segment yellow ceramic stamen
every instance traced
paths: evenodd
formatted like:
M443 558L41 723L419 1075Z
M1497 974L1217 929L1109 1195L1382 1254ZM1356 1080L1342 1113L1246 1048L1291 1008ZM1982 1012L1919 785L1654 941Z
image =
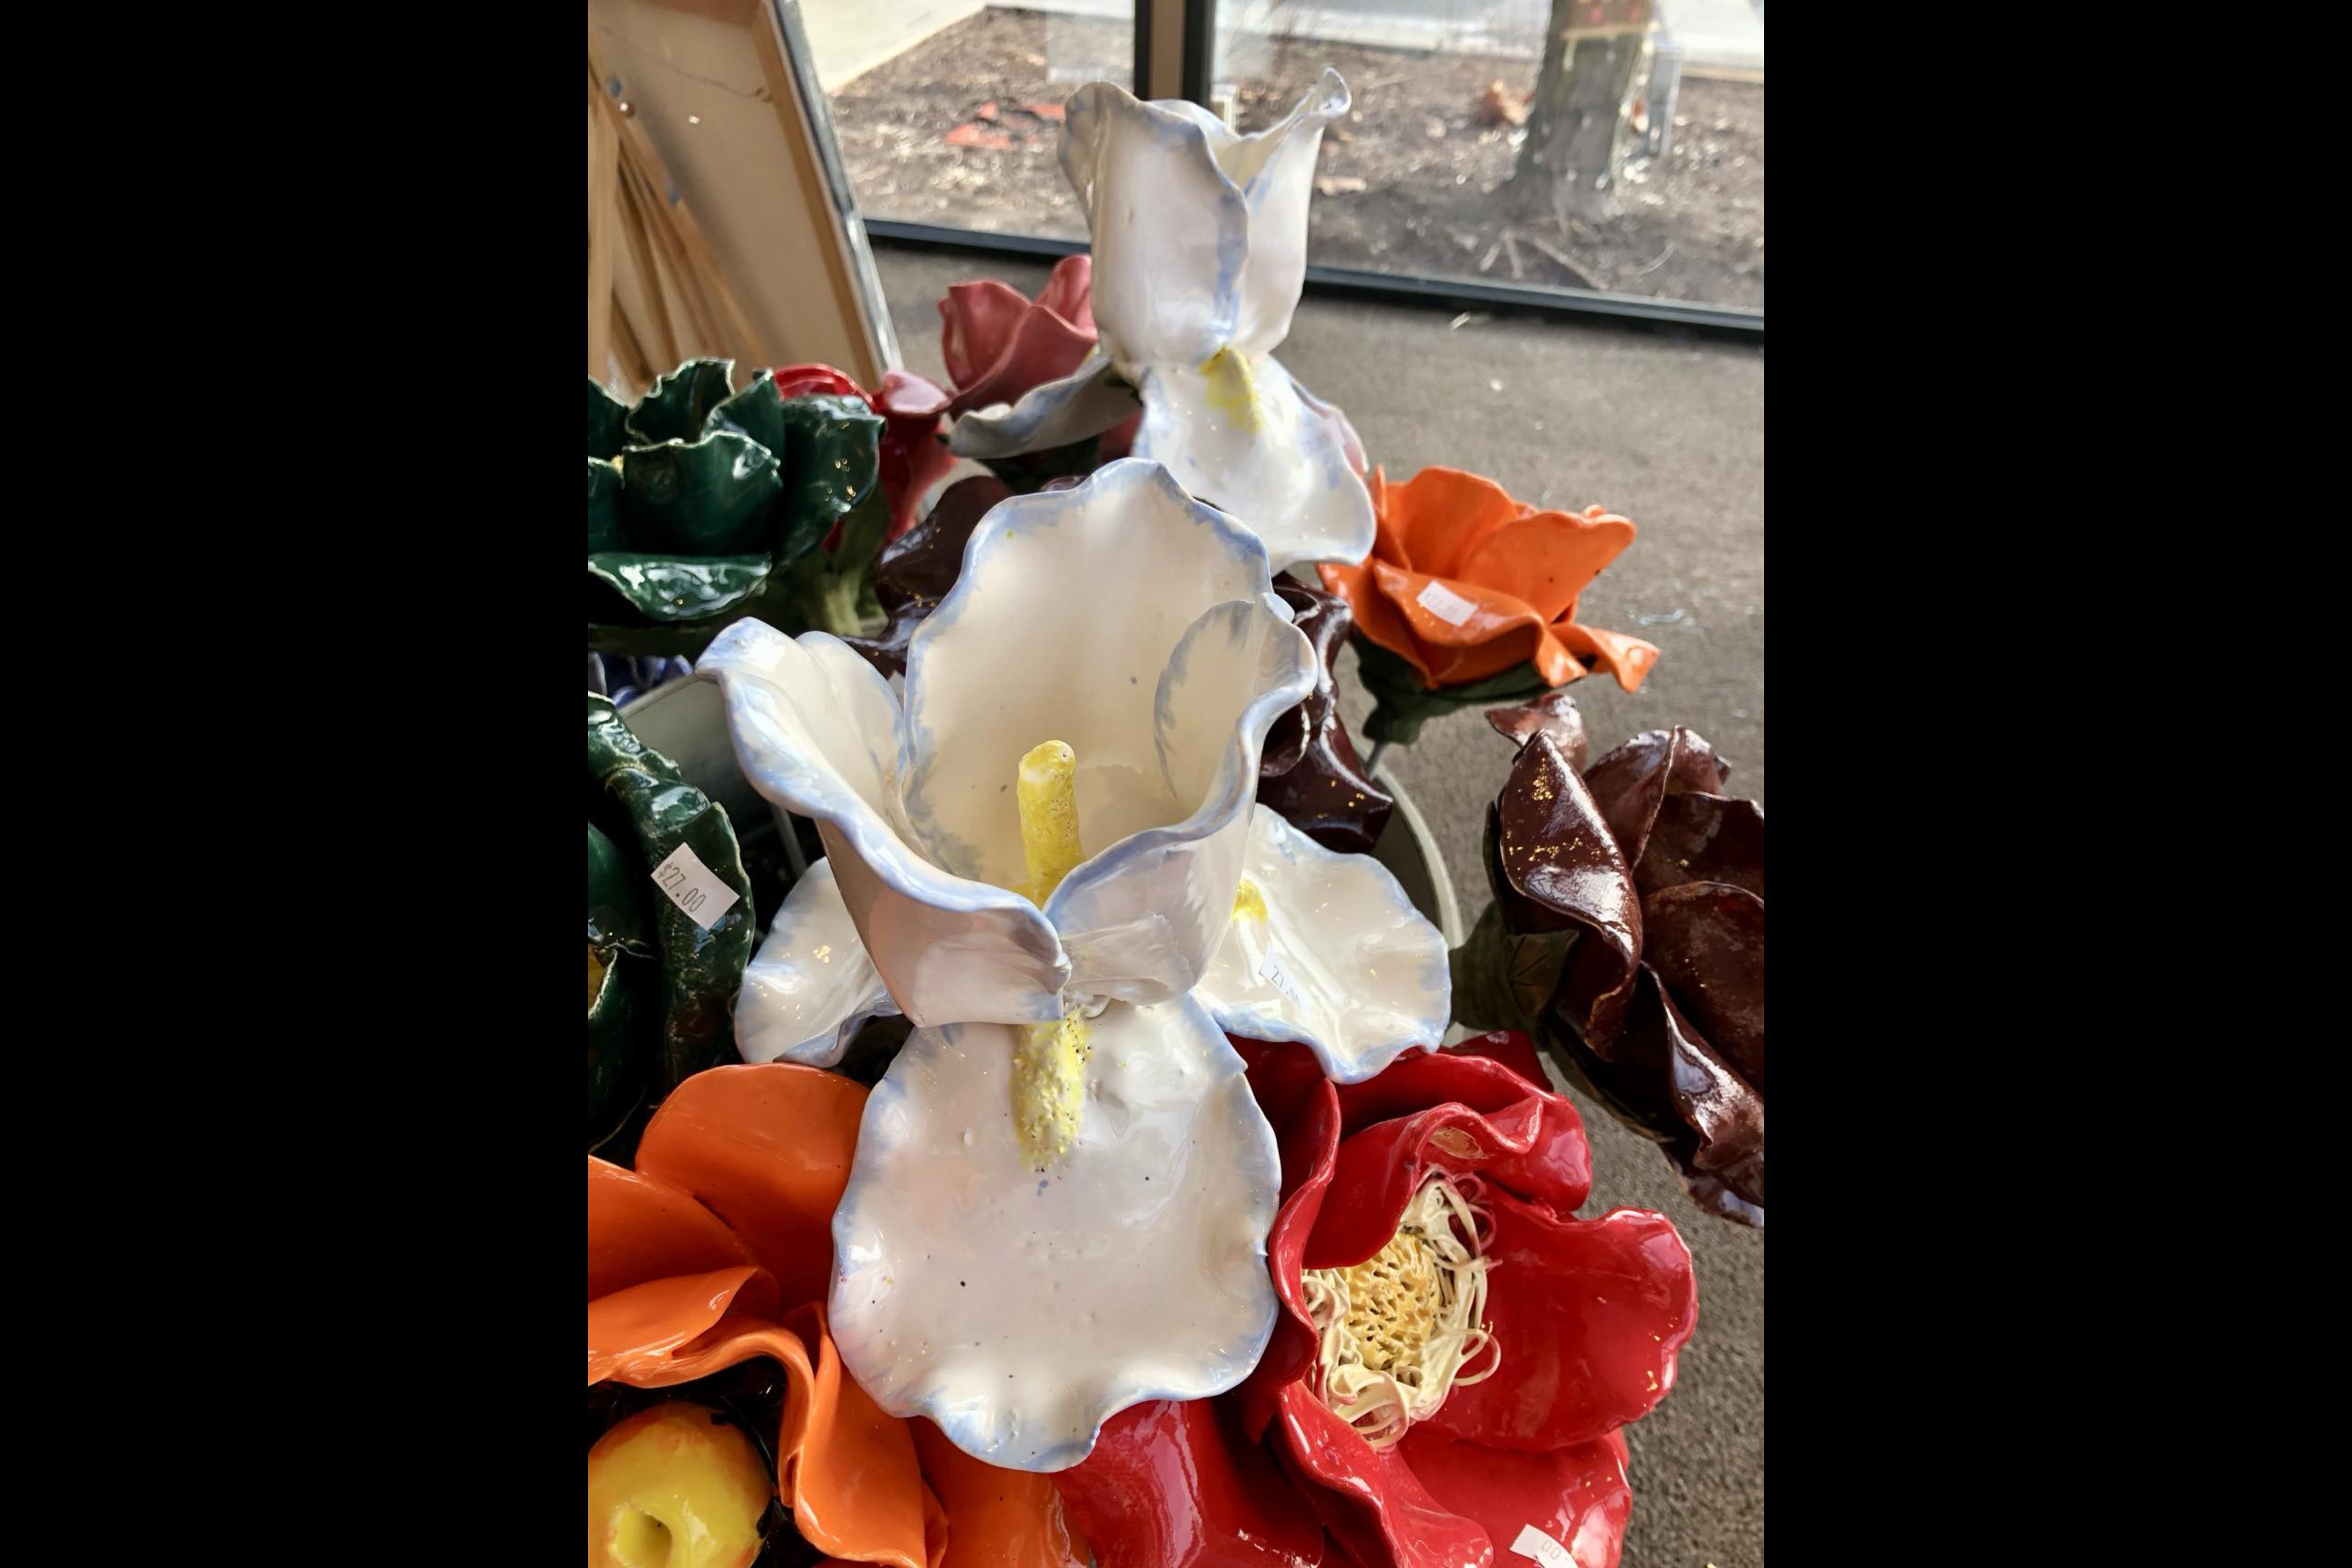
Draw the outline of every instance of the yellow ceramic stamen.
M1010 1080L1016 1134L1031 1168L1043 1172L1069 1151L1076 1136L1084 1089L1084 1065L1090 1054L1090 1026L1084 1017L1072 1013L1058 1021L1024 1026L1016 1048ZM1028 880L1019 890L1041 907L1083 858L1076 808L1075 752L1062 741L1047 741L1033 748L1021 760L1017 774L1016 799Z
M1477 1215L1449 1177L1440 1171L1415 1193L1391 1238L1374 1258L1352 1268L1304 1270L1301 1286L1319 1342L1314 1384L1327 1405L1379 1449L1400 1441L1412 1423L1434 1414L1452 1389L1490 1378L1499 1364L1499 1349L1484 1318L1488 1262L1481 1254ZM1496 1353L1476 1374L1464 1375L1470 1363L1492 1349Z
M1199 366L1200 373L1207 379L1207 401L1210 407L1224 416L1241 432L1255 432L1259 426L1259 400L1246 356L1227 346Z
M1028 881L1020 890L1042 908L1063 879L1082 861L1075 787L1075 752L1062 741L1047 741L1033 748L1020 761L1016 784L1017 805Z
M1239 882L1232 911L1234 920L1251 919L1264 921L1268 918L1268 910L1262 892L1255 884L1245 878Z

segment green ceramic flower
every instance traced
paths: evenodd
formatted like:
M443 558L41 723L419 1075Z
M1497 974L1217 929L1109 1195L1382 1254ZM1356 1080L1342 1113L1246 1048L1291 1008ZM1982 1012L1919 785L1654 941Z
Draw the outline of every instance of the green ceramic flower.
M588 382L588 647L596 652L693 656L726 624L751 615L793 633L814 627L850 637L878 630L884 619L872 578L889 522L877 461L885 420L858 398L820 394L784 398L764 369L740 392L731 392L731 361L694 359L661 379L633 409Z
M589 1105L591 1150L612 1142L688 1075L735 1059L731 1009L756 939L752 900L732 826L722 808L686 783L674 763L639 742L608 700L592 694L588 700L589 842ZM655 887L651 874L682 847L737 897L708 930Z

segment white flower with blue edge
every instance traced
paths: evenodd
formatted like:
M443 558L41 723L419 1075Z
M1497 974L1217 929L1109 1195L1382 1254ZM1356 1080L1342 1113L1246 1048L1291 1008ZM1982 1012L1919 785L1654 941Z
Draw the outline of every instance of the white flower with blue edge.
M1315 656L1272 585L1264 545L1233 520L1192 500L1158 463L1111 463L1074 489L1007 500L975 530L957 585L911 640L902 693L836 638L740 622L719 635L697 668L722 687L738 761L764 797L814 819L827 851L778 912L737 1002L737 1040L746 1058L834 1066L864 1020L898 1010L918 1026L867 1101L853 1174L835 1215L831 1330L852 1375L893 1415L925 1415L972 1456L1006 1468L1057 1471L1083 1459L1105 1419L1146 1399L1206 1397L1236 1385L1262 1354L1276 1315L1265 1248L1279 1191L1279 1157L1225 1032L1305 1042L1339 1080L1370 1078L1407 1047L1436 1044L1451 1006L1444 941L1380 865L1323 850L1253 800L1265 731L1313 688Z
M1139 100L1112 83L1090 83L1067 100L1060 163L1087 214L1092 241L1092 307L1101 350L1069 376L1034 387L1013 405L961 417L950 436L954 452L983 460L1055 447L1108 430L1143 406L1131 455L1164 463L1189 492L1237 518L1262 538L1276 573L1306 561L1361 562L1374 544L1375 522L1360 443L1340 411L1297 385L1271 353L1286 338L1305 279L1308 205L1323 128L1349 107L1346 83L1331 69L1279 123L1244 136L1196 104Z

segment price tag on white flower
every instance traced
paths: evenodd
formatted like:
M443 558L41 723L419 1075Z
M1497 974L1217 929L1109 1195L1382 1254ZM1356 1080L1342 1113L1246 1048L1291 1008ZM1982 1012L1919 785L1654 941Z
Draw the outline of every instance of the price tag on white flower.
M1464 626L1478 608L1475 602L1455 593L1438 581L1433 580L1417 595L1415 602L1439 618L1456 627Z
M740 894L706 866L687 844L682 843L650 874L656 886L677 907L706 931L714 928L740 899Z
M1524 1527L1510 1549L1513 1552L1538 1563L1545 1568L1581 1568L1568 1548L1529 1525Z
M1258 970L1258 977L1269 984L1295 1007L1304 1012L1309 1010L1309 1003L1306 993L1295 978L1289 974L1275 953L1269 952L1261 962Z

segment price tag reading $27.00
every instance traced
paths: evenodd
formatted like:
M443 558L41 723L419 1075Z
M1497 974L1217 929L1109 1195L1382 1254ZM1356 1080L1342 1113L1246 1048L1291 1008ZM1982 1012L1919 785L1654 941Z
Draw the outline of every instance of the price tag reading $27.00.
M1306 993L1294 977L1289 974L1275 953L1268 952L1258 967L1258 977L1271 985L1294 1006L1305 1011L1310 1007Z
M709 868L687 844L681 843L650 874L658 888L676 906L706 931L715 927L739 900L740 894Z
M1569 1551L1559 1542L1529 1525L1524 1527L1511 1547L1512 1552L1541 1563L1544 1568L1580 1568L1580 1564Z
M1478 607L1475 603L1455 593L1438 581L1433 580L1417 595L1415 602L1436 616L1457 627L1465 624Z

